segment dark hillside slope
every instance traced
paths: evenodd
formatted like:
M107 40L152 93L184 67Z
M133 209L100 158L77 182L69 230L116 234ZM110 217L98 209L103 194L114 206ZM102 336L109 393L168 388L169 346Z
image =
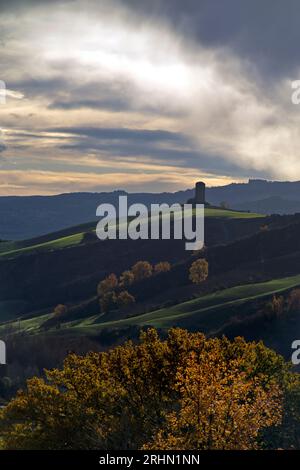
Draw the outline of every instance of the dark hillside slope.
M140 285L135 286L132 291L137 297L142 295L143 300L150 299L153 305L157 297L157 303L162 302L163 298L167 301L174 301L185 300L197 290L198 293L207 293L241 284L256 282L271 279L292 276L300 273L300 222L284 228L261 232L240 240L224 245L208 247L202 255L209 261L209 279L198 288L191 286L188 277L189 267L194 257L185 260L175 265L170 272L160 277L154 277Z
M179 240L161 241L142 240L136 241L127 240L121 241L116 240L101 242L97 238L95 241L62 248L43 251L34 250L13 256L0 257L0 300L26 300L32 308L51 306L59 302L72 302L94 295L97 283L105 276L111 272L119 273L128 268L137 261L145 259L152 262L167 260L173 263L181 261L190 257L191 253L185 250L185 243ZM237 219L207 218L205 224L205 238L207 246L223 243L223 244L259 231L261 225L265 223L264 219ZM270 226L280 223L288 223L290 219L281 218L272 220L266 219ZM79 228L74 227L75 234ZM25 246L31 245L27 240ZM50 235L46 239L54 239ZM36 244L36 239L31 242Z
M118 274L129 268L138 260L148 260L153 263L164 260L171 262L174 266L171 272L160 280L155 278L140 288L143 292L142 298L146 299L158 295L173 298L168 289L179 290L187 283L187 273L192 253L185 250L185 242L178 240L113 240L102 242L98 240L55 250L26 253L11 259L7 257L0 258L0 301L27 301L26 311L53 306L59 303L79 302L95 295L97 283L112 271ZM260 233L261 224L267 222L269 227L277 227L294 219L277 217L273 219L243 219L239 220L217 219L206 219L206 239L207 247L205 255L210 263L210 281L204 285L211 290L222 285L231 285L235 282L244 281L253 275L257 279L298 272L300 264L296 254L299 250L300 236L299 229L300 223L288 226L282 229L270 229ZM275 261L280 256L284 257L286 261Z

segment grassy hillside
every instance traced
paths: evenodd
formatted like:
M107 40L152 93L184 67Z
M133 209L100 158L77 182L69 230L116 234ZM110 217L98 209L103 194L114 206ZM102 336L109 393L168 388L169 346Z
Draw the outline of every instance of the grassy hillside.
M109 322L97 323L102 320L97 316L86 320L79 324L73 326L76 328L110 327L130 325L151 325L160 328L169 328L173 326L191 326L196 327L201 331L212 331L221 327L231 316L230 307L232 306L241 305L246 302L288 290L300 285L300 275L289 277L288 278L276 279L267 282L238 286L220 291L186 302L181 303L175 306L162 309L139 316L113 322Z
M85 232L94 231L96 223L91 221L90 223L82 224L42 236L27 240L22 241L4 242L0 243L0 256L3 256L9 253L16 253L15 254L42 248L48 249L69 246L76 243L80 243Z
M217 208L212 208L209 207L205 208L205 217L209 217L237 219L243 219L262 218L266 216L261 214L251 212L247 212L237 211L225 209Z
M93 314L91 311L91 316L82 320L66 323L62 325L61 330L55 332L55 334L63 334L65 333L89 335L97 334L102 328L121 328L134 325L140 326L149 325L159 328L169 328L173 326L178 326L188 328L197 329L206 333L211 333L218 330L228 322L232 315L232 308L242 305L249 302L286 291L300 285L300 275L278 279L276 279L266 282L243 285L234 287L203 296L174 306L154 311L141 315L120 320L113 321L109 321L109 314ZM33 333L39 333L41 324L51 316L49 314L38 317L10 322L12 328L24 330ZM0 325L0 333L5 327L5 325Z
M67 229L47 235L29 240L14 242L6 242L0 243L0 257L15 257L19 255L36 251L54 250L68 247L76 245L82 242L83 236L85 232L95 232L96 221L87 224L83 224ZM205 217L214 218L237 219L250 219L264 217L263 215L254 213L242 212L216 208L208 208L205 209Z

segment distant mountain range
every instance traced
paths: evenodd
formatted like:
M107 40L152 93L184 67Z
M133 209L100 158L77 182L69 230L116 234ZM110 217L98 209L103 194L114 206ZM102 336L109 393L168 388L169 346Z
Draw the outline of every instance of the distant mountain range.
M292 214L300 212L300 201L294 200L288 200L283 198L279 196L272 196L267 198L256 201L249 201L241 203L231 205L232 208L244 211L249 209L251 212L255 212L263 214Z
M153 203L166 203L171 204L175 202L183 203L193 196L193 190L187 190L174 193L135 193L129 194L123 191L106 192L96 193L70 193L51 196L16 196L0 197L0 239L5 240L17 240L35 237L65 228L91 221L96 220L96 209L100 203L110 203L117 206L119 195L128 195L128 204L137 203L142 203L149 206Z
M220 202L226 202L231 208L235 208L241 210L258 210L266 214L276 213L280 214L285 213L294 213L300 211L300 181L294 182L285 182L269 181L257 179L253 179L246 183L233 183L225 186L209 188L207 190L207 200L213 204L220 204Z
M207 199L211 204L217 204L224 203L233 209L251 211L266 214L292 214L300 212L300 181L294 182L285 182L269 181L257 179L253 179L246 183L235 183L220 187L207 188Z
M194 195L194 189L190 189L173 193L127 193L123 191L92 193L71 193L52 196L7 196L0 197L0 239L7 240L16 240L34 237L75 225L96 220L95 212L98 205L104 202L116 204L119 196L127 194L129 203L140 202L148 206L152 203L184 203ZM206 188L206 200L213 205L223 204L233 209L258 212L265 214L292 214L300 211L300 182L273 182L262 180L249 180L249 183L235 183L219 187Z

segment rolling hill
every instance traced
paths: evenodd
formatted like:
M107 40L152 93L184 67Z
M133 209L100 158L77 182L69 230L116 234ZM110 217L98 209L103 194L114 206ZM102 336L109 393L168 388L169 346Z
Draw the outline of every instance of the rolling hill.
M97 206L101 203L111 203L116 205L120 195L127 195L129 204L136 203L142 203L149 207L151 203L184 203L193 196L194 190L189 189L172 193L134 193L130 194L122 191L91 193L72 193L49 196L0 196L0 240L19 240L33 238L80 224L87 223L96 219L95 213ZM206 198L209 203L217 206L224 202L234 209L267 213L280 213L285 214L298 212L300 205L300 182L273 182L262 180L249 180L249 183L235 183L223 186L207 188L206 193Z
M81 243L86 232L95 232L96 221L87 223L42 236L27 240L11 242L4 242L0 243L0 257L14 257L22 254L45 250L52 250L66 248ZM256 213L238 211L207 207L205 210L205 217L208 218L235 219L254 219L264 217L263 215Z
M229 337L240 335L249 340L261 340L289 359L291 351L291 344L300 328L300 316L286 311L282 318L269 318L264 315L265 307L274 294L286 296L293 289L300 286L300 216L278 216L264 217L258 214L207 207L205 223L206 248L202 253L186 252L184 240L114 240L100 241L94 236L95 222L82 224L28 240L0 244L0 337L7 342L12 362L10 375L16 383L21 371L22 380L31 375L32 368L56 367L70 350L82 354L90 350L102 350L120 343L127 339L136 339L141 328L154 326L164 335L167 329L174 326L186 328L191 331L201 331L210 337L225 334ZM119 275L139 260L147 260L153 264L165 260L171 262L171 270L135 283L128 290L136 299L135 304L127 308L117 308L107 313L101 313L96 291L99 281L112 272ZM209 278L200 286L194 286L189 279L189 266L199 256L204 256L209 262ZM61 303L68 306L65 317L56 317L53 313L55 306Z
M240 323L258 308L256 303L269 298L275 293L286 292L300 284L299 264L300 260L300 221L298 216L284 216L264 217L255 213L248 213L208 207L206 211L206 247L204 255L209 263L210 277L200 288L191 285L188 279L189 267L195 256L184 249L184 240L109 240L102 242L95 237L86 238L86 234L92 234L95 229L95 222L80 225L30 240L2 243L0 257L0 332L12 334L20 332L37 335L80 336L95 336L106 330L121 330L151 325L163 330L173 326L179 326L212 334L218 334L238 315ZM97 283L112 271L118 275L140 259L148 259L152 264L167 259L172 265L171 271L144 281L132 287L131 291L137 300L136 306L130 312L117 311L104 315L99 313L99 305L95 296ZM56 323L51 323L53 308L59 303L66 303L73 313L61 323L58 331Z
M50 317L49 313L30 318L21 319L0 325L0 333L4 333L9 325L11 331L22 331L28 334L40 335L79 336L97 337L101 331L118 330L124 330L137 327L139 328L153 326L161 330L166 330L175 326L194 331L201 331L208 335L217 335L225 331L232 322L234 326L237 316L243 332L243 320L246 324L257 307L257 301L265 302L275 294L285 294L294 288L300 286L300 275L277 279L270 281L237 286L201 296L189 301L180 303L174 306L160 309L144 314L113 321L109 320L109 314L104 315L91 312L89 317L63 323L58 331L55 327L45 332L43 325ZM300 319L291 317L290 322L284 317L285 336L289 338L284 345L278 338L274 348L286 355L289 351L290 345L294 338L295 319L299 324ZM264 338L267 344L273 344L276 338L272 337L272 332L279 328L277 323L269 322L260 332L255 339Z

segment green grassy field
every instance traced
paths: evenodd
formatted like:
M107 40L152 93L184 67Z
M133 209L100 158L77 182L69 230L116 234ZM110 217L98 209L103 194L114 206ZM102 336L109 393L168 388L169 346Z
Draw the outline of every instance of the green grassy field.
M95 230L96 222L91 222L89 223L83 224L55 232L28 240L11 242L4 242L0 243L0 256L4 256L8 254L16 254L28 251L43 249L51 249L60 248L66 246L70 246L81 242L84 233Z
M96 314L82 320L78 320L63 324L60 330L55 330L55 334L66 334L91 335L95 334L104 328L120 328L132 325L136 325L140 326L149 325L159 328L163 328L167 329L173 326L190 327L196 328L206 333L215 331L222 327L231 317L232 313L230 308L235 307L260 298L266 297L286 291L295 287L300 286L300 275L278 279L276 279L266 282L243 285L226 289L166 308L154 311L134 317L113 321L109 321L109 314L105 315ZM41 324L51 316L47 314L35 318L11 322L11 327L33 333L39 333ZM4 325L0 325L0 331L4 329Z
M259 218L263 218L266 216L262 214L253 213L249 212L242 212L218 208L211 208L207 207L206 209L205 207L205 217L223 218L236 219L246 219Z
M92 231L95 232L96 222L91 222L93 223L84 224L30 240L14 242L6 242L0 243L0 259L6 257L15 257L20 255L37 251L56 250L77 245L81 243L84 233L88 231ZM205 208L205 217L214 218L238 219L261 218L265 216L259 214L244 212L233 211L224 209L213 208Z
M4 251L0 253L0 258L9 257L15 257L19 255L24 254L31 252L38 251L59 249L79 244L82 241L83 233L80 233L56 239L42 243L19 248L14 247L13 245L9 247Z
M231 314L230 307L240 305L246 302L284 291L300 285L300 275L291 277L271 280L267 282L238 286L220 291L186 302L138 316L111 322L95 323L98 321L98 317L89 318L78 324L72 326L75 328L88 328L119 327L129 325L150 325L160 328L169 328L173 326L192 324L203 331L211 331L218 328L229 319Z

